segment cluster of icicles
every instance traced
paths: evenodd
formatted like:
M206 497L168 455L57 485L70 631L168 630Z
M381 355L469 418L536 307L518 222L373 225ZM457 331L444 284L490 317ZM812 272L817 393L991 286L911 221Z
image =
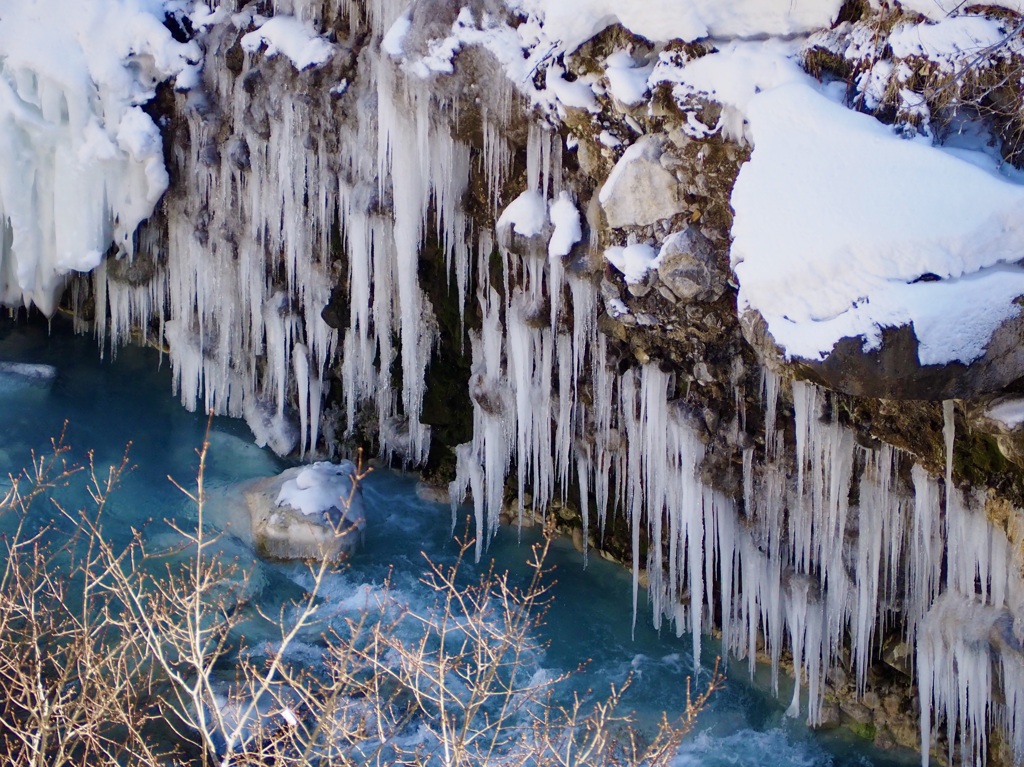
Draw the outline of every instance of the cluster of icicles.
M671 399L672 376L650 365L618 375L608 365L594 285L560 257L549 258L541 237L511 250L512 231L476 232L460 206L472 172L485 173L496 205L511 155L500 129L514 96L508 83L485 119L483 157L478 160L432 120L430 91L403 77L368 46L359 65L366 105L337 124L339 153L305 139L319 129L301 92L271 83L266 94L249 94L240 86L255 60L247 53L241 75L212 70L205 75L211 98L237 133L219 153L208 149L222 123L211 122L200 93L189 95L190 146L180 147L189 194L171 198L169 237L157 276L141 286L110 280L103 266L92 277L100 333L117 345L135 328L157 320L184 404L246 416L259 436L277 448L288 401L299 403L302 452L317 447L327 368L337 363L344 388L344 420L351 429L367 404L374 410L385 452L419 464L429 451L429 428L420 423L426 369L437 337L436 323L417 277L418 250L432 226L462 307L472 286L484 322L472 336L474 440L459 447L455 503L471 491L481 546L497 526L507 475L515 467L518 496L541 510L574 482L579 484L584 525L604 527L608 514L619 508L631 521L633 560L639 562L641 534L650 541L646 563L657 621L672 620L678 632L692 632L694 658L699 659L702 631L719 615L724 646L753 665L757 647L766 649L776 676L784 646L791 651L798 683L790 711L815 723L821 716L824 683L850 638L858 689L863 692L877 639L899 607L908 642L916 643L925 762L935 722L946 721L951 745L958 732L965 761L983 762L989 729L999 726L1024 758L1024 656L1020 651L1020 564L1002 532L986 521L983 499L954 491L902 457L893 448L865 449L838 422L820 417L824 395L810 385L793 383L797 455L788 457L776 421L781 382L765 376L766 460L755 463L753 448L743 455L743 505L699 481L705 447L687 409ZM527 189L553 201L561 191L559 143L538 127L529 134ZM331 272L330 231L339 229L347 264L349 316L340 336L320 318L338 276ZM380 37L405 6L394 0L342 9ZM250 127L252 102L274 103L269 140ZM322 17L317 3L276 8L312 20ZM494 244L504 265L504 284L491 284ZM394 362L401 366L401 389L391 386ZM745 430L741 415L725 429Z
M540 280L535 261L523 265L525 282L504 305L485 282L479 297L484 316L483 329L473 337L474 441L459 448L458 479L451 485L454 503L470 488L479 532L484 541L496 525L510 465L516 465L519 493L541 509L572 481L579 482L585 541L591 520L588 499L595 498L601 530L610 506L626 513L632 533L632 559L648 570L655 623L668 619L679 633L690 632L696 668L700 658L702 632L719 619L724 649L748 661L752 675L759 648L770 656L775 690L783 648L790 650L797 683L788 713L820 723L826 677L848 652L861 695L881 636L900 626L916 654L914 662L922 700L921 735L923 761L926 765L936 723L945 721L951 761L957 741L963 763L984 764L989 730L998 727L1020 761L1024 756L1024 625L1017 620L1024 595L1020 554L986 517L984 495L951 490L951 459L944 483L888 445L872 450L858 445L853 431L824 415L827 395L811 384L791 383L796 432L795 463L776 424L781 380L765 373L766 461L755 463L754 447L743 452L743 505L700 481L704 427L685 404L673 399L673 377L652 364L617 375L606 364L603 338L588 324L575 324L575 335L528 323L532 280ZM591 375L586 408L576 395L581 358ZM953 455L953 403L946 403L947 453ZM592 299L573 302L574 311L593 311ZM640 568L633 568L634 621ZM650 543L645 562L639 552L642 532ZM576 346L583 326L586 351ZM570 278L574 297L584 290ZM745 429L741 418L727 428Z

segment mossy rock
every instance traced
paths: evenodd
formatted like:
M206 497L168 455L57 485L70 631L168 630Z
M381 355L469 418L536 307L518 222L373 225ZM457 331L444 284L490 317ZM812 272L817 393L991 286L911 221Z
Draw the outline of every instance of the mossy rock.
M850 731L856 736L869 741L874 741L877 734L877 727L872 723L862 723L852 722L847 725Z

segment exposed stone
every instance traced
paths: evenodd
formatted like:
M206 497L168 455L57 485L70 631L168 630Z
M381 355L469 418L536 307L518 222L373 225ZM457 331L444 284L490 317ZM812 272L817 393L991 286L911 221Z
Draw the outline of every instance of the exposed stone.
M106 266L108 279L113 281L135 286L146 285L156 274L159 268L156 253L149 249L137 248L133 255L119 254L115 257L107 257Z
M967 409L967 418L969 426L980 433L992 436L1001 454L1009 461L1018 466L1024 467L1024 396L1007 395L984 400Z
M619 286L606 276L602 278L600 285L600 292L602 297L606 300L616 299L620 298Z
M873 720L873 716L871 710L861 703L854 700L847 700L840 703L841 712L844 723L853 723L863 725L869 725Z
M841 666L837 665L829 672L829 679L834 686L838 689L844 688L849 682L849 678L845 669Z
M671 234L665 241L659 255L658 276L679 300L685 302L711 302L716 300L725 292L727 285L727 275L720 265L714 246L695 226Z
M714 382L715 378L711 374L706 363L703 360L694 365L693 374L694 379L700 384L706 384Z
M1024 467L1024 433L1018 434L998 435L995 439L995 443L1003 457L1013 464Z
M898 744L891 730L885 725L881 725L877 730L875 738L875 745L880 748L889 749L896 747Z
M616 165L600 193L600 201L609 225L613 228L650 225L682 213L686 207L681 186L673 173L664 168L661 158L669 142L663 137L644 136L628 149Z
M863 337L842 338L821 361L796 357L789 359L775 342L763 317L756 310L748 309L740 317L743 334L768 368L806 379L842 393L871 398L924 400L971 399L1000 390L1024 375L1024 346L1018 342L1024 334L1024 316L1012 317L994 332L982 357L968 365L955 361L944 364L921 365L918 358L918 340L911 326L883 329L881 343L877 349L865 351Z
M882 661L887 665L907 677L911 677L911 667L914 649L898 635L892 635L884 641L881 652Z
M916 715L917 707L912 707L905 716L894 718L887 721L886 726L897 746L910 749L919 750L920 746L920 730Z
M658 293L666 300L674 303L677 299L676 295L667 287L663 285L658 287Z
M823 730L829 730L838 728L841 724L841 713L839 704L834 702L827 702L822 706L820 722L816 725L816 729Z
M638 282L631 282L627 283L627 289L630 294L635 297L642 297L648 294L651 290L654 284L654 276L652 272L648 271L644 278Z

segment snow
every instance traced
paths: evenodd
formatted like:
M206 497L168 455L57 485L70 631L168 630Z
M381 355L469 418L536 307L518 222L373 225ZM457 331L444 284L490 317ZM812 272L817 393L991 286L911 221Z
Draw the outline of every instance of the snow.
M548 252L550 257L563 257L569 254L573 246L582 239L582 226L579 212L568 192L562 191L550 207L550 219L555 227L548 245Z
M546 83L548 88L563 107L581 109L594 113L600 112L600 107L593 90L592 83L582 77L570 82L564 77L565 71L559 64L552 64L547 73Z
M317 35L311 24L306 23L292 16L278 15L264 21L257 29L243 36L240 42L243 49L250 53L255 53L262 45L266 45L266 57L273 57L279 54L285 55L297 69L301 70L323 64L331 58L335 49L329 42Z
M287 506L309 516L319 515L336 508L344 512L346 522L361 527L365 526L361 503L353 502L359 486L355 485L355 465L347 461L337 464L321 461L302 468L294 479L288 479L282 485L276 501L277 506Z
M538 191L528 190L521 194L507 206L499 218L497 224L498 230L511 226L515 233L527 237L533 237L541 234L548 221L546 201Z
M218 4L216 8L211 9L207 3L199 2L194 7L192 11L189 15L189 19L194 28L199 29L207 28L220 23L231 17L231 12L227 6Z
M1024 292L1024 270L1014 265L1024 245L1024 228L1019 219L1024 189L929 145L901 140L874 119L839 106L805 84L790 84L754 97L747 108L755 147L750 162L742 168L731 200L734 208L732 263L740 285L739 308L757 310L765 317L772 335L788 355L817 360L827 355L841 338L863 336L867 350L878 346L882 328L914 324L921 364L939 364L956 360L969 363L982 355L994 329L1020 310L1012 301Z
M654 65L647 66L639 65L627 51L619 50L608 56L605 62L605 73L609 83L610 91L614 98L623 104L629 106L636 106L645 100L647 92L647 81L653 69Z
M728 3L715 0L567 0L555 3L544 0L509 0L508 6L527 15L536 35L549 41L562 51L572 52L588 39L616 23L653 42L666 42L675 38L691 41L710 36L720 38L796 35L832 25L843 0L734 0Z
M605 250L604 255L607 261L625 276L626 283L635 284L643 281L648 271L654 266L658 253L654 248L646 244L634 244L623 247L614 246Z
M662 83L672 83L674 99L685 109L692 97L710 98L725 108L719 126L696 126L705 135L721 127L726 138L741 141L750 139L746 121L746 113L749 103L758 93L770 90L792 82L811 82L811 78L803 71L797 62L799 47L796 43L777 40L748 42L742 41L725 44L720 50L680 65L676 57L670 53L662 53L649 78L648 87L652 88Z
M932 20L940 20L950 15L955 14L972 5L961 0L901 0L900 4L906 11L919 13ZM978 4L995 8L1005 8L1018 13L1024 13L1024 0L986 0L986 2Z
M396 20L385 34L381 43L381 50L392 57L399 57L403 55L404 51L404 41L410 30L412 22L409 13L405 13Z
M54 313L67 273L94 269L112 242L129 258L133 251L132 236L139 223L149 216L168 183L159 134L151 119L138 107L153 98L156 84L183 71L199 54L197 46L176 43L162 23L164 6L157 0L54 0L50 2L0 0L0 220L9 221L10 233L0 245L0 305L36 304L46 315Z
M952 74L958 70L957 62L974 57L987 49L1002 43L1006 37L1005 21L979 16L961 16L946 19L933 23L899 25L889 34L888 41L895 58L924 57L938 64L939 71Z
M617 298L614 298L607 301L606 306L609 315L613 318L617 318L628 315L630 314L630 310L622 300Z
M391 57L400 58L405 71L421 79L427 79L438 74L451 74L454 70L454 59L465 46L481 46L492 54L502 67L511 81L531 95L535 95L531 80L533 73L544 57L544 51L535 51L524 58L524 45L518 31L507 24L504 17L484 12L477 19L469 8L462 8L446 37L430 40L425 51L406 51L407 37L412 25L412 18L408 12L396 19L384 35L382 49Z

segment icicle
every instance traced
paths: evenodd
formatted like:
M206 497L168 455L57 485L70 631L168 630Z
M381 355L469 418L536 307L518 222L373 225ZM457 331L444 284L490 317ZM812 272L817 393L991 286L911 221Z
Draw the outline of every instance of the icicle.
M964 764L984 765L987 746L987 725L991 708L992 666L989 638L998 615L996 611L959 595L947 594L939 598L921 624L917 654L921 705L922 765L928 765L932 721L946 720L949 749L949 763L953 764L953 749L957 732L961 734Z
M888 547L889 528L887 521L898 515L898 506L893 508L890 484L894 468L893 450L886 445L880 450L868 454L860 483L857 538L857 556L855 568L855 604L853 616L853 657L859 697L865 692L873 641L880 602L879 598L883 566L882 551ZM895 534L902 538L902 528Z
M311 389L309 365L307 348L302 344L296 344L293 348L293 368L296 382L300 422L300 458L304 458L306 453L309 438L310 422L309 402Z
M930 477L924 469L915 464L912 470L915 496L909 567L909 595L907 611L907 641L914 645L918 625L937 596L939 590L944 543L939 526L942 507L940 501L940 491L937 481Z
M946 468L945 472L946 510L948 516L953 490L953 465L955 434L955 413L953 400L946 400L942 402L943 418L943 434L945 445Z
M778 399L781 382L780 377L774 372L762 367L762 385L763 401L765 409L765 435L767 459L772 462L776 457L779 449L778 444L780 440L777 434L777 415Z

